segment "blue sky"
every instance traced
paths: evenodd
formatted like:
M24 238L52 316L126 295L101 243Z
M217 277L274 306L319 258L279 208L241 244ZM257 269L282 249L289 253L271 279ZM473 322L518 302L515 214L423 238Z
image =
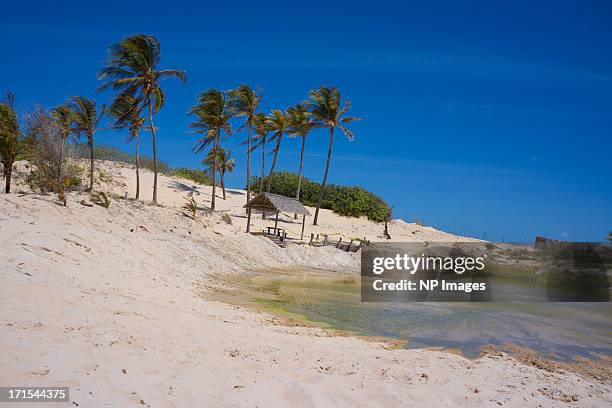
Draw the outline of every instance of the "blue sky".
M264 87L263 111L286 107L305 99L309 90L324 84L338 86L352 103L352 113L365 119L352 127L357 140L336 139L329 182L341 184L358 184L383 196L394 208L395 215L408 221L417 220L455 232L497 240L531 241L536 234L571 240L601 240L612 227L612 49L612 3L581 1L385 2L202 2L151 2L146 6L133 2L16 2L4 3L1 36L0 91L12 90L21 113L30 110L37 103L53 107L72 95L95 97L101 104L109 101L111 93L97 94L96 72L103 66L109 45L128 35L141 32L158 36L162 45L162 68L183 68L188 74L186 85L166 81L167 104L157 118L160 156L174 166L198 166L201 158L190 152L196 138L189 130L187 112L198 92L211 88L229 89L245 82ZM307 141L305 176L320 181L324 170L328 134L317 130ZM224 143L233 150L239 164L227 184L242 187L245 170L244 136L236 133ZM279 168L297 170L298 140L285 139ZM100 132L96 141L131 149L120 132Z

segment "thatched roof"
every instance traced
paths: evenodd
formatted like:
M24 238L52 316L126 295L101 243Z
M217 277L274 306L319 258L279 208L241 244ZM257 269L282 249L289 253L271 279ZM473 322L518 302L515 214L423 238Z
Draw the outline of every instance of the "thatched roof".
M303 215L310 215L309 211L296 199L271 193L262 193L252 199L244 206L245 208L260 209L275 212L279 211L280 212L295 213Z

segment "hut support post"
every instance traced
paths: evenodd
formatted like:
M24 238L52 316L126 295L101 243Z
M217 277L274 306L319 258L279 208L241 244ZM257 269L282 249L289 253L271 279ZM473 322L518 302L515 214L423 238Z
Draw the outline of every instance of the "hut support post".
M303 219L301 231L301 238L299 239L303 240L305 224L305 213L303 216ZM311 242L312 240L312 235L311 237Z
M278 234L277 230L278 220L279 213L277 210L275 218L275 222L274 229L275 227L275 232Z
M251 207L249 207L247 211L248 215L247 222L246 232L249 233L250 231L251 212Z

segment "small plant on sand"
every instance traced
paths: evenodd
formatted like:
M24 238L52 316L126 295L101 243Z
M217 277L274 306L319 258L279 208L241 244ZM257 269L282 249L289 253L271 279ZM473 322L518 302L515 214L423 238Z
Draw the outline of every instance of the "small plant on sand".
M196 200L192 197L188 198L185 198L185 203L182 208L185 210L184 214L189 217L195 220L197 215L198 206Z
M226 224L231 225L232 225L232 220L229 214L225 213L221 216L221 218Z
M112 175L107 172L103 170L100 170L99 175L99 180L104 183L111 183L113 180Z
M69 176L64 176L63 181L63 183L57 183L59 184L56 189L57 189L58 193L58 200L64 205L62 206L67 206L67 199L66 192L67 192L71 191L72 183L72 178Z
M58 193L58 199L62 204L63 206L67 206L67 199L64 191L62 190L61 189Z
M108 209L110 205L110 200L108 196L105 192L99 191L101 192L96 192L91 194L91 200L94 204L99 205L103 207Z

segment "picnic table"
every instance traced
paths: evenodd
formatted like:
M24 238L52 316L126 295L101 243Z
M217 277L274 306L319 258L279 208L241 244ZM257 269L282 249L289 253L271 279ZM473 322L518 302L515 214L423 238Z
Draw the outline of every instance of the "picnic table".
M283 228L273 227L269 226L265 228L268 231L264 231L267 235L284 236L284 232L285 232Z

